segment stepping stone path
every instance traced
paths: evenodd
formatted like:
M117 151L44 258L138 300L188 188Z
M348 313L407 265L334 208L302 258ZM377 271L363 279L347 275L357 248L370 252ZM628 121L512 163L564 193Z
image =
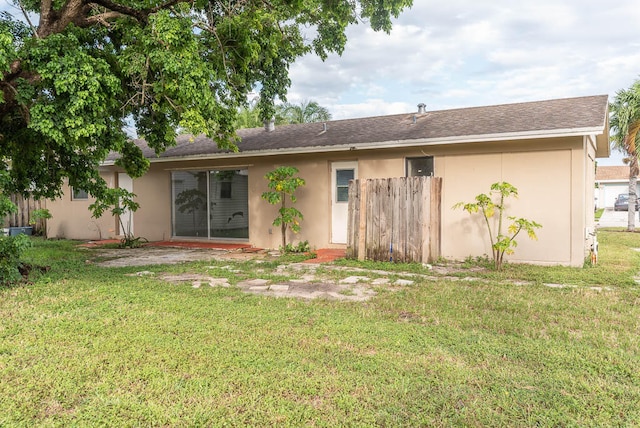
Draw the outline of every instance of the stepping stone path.
M204 275L192 274L180 274L176 275L164 275L160 277L167 282L177 283L184 282L191 282L193 288L199 288L204 285L208 285L212 287L216 287L218 286L225 287L229 287L229 283L227 278L215 278Z
M492 281L481 278L469 276L465 277L452 276L452 272L471 272L483 269L477 268L458 270L453 266L427 266L432 274L422 274L403 272L397 272L338 266L328 264L322 265L306 263L292 263L278 266L273 273L289 279L283 280L269 280L255 277L238 282L235 286L247 293L276 297L311 299L321 298L345 301L365 301L376 295L375 287L387 286L388 291L398 287L412 286L416 280L425 281L475 282L486 283ZM220 260L231 260L230 254L221 252L214 255L211 251L206 254L196 254L193 250L181 253L179 258L176 254L159 253L158 249L126 253L118 249L118 258L98 263L105 266L141 266L147 264L172 263L214 258ZM190 283L193 288L212 287L230 287L229 279L213 275L185 273L181 274L156 274L150 271L142 271L125 275L133 277L155 277L176 284ZM242 275L248 271L237 269L233 265L213 266L206 267L210 270L224 271ZM543 286L551 288L575 288L577 285L547 283ZM504 284L519 286L533 285L530 281L503 281ZM612 287L585 287L600 292L612 290ZM251 275L258 276L265 273L265 269L259 268L251 271ZM341 272L350 275L338 280L333 277ZM101 253L100 256L110 256L110 253ZM640 284L640 274L635 281ZM263 260L255 260L257 265Z
M347 301L365 301L377 294L371 287L390 283L389 278L378 278L373 280L365 276L350 276L339 281L329 280L316 275L317 266L309 264L299 264L295 264L278 266L277 273L284 276L294 276L289 281L275 281L258 278L254 278L238 282L235 286L248 293L277 297L289 297L307 299L315 299L320 298ZM190 283L193 288L209 287L230 287L229 279L215 277L204 274L196 274L185 273L181 274L157 274L158 278L175 284ZM155 275L148 270L126 275L139 277ZM208 269L222 269L235 272L230 266L209 266ZM412 284L414 281L400 280L395 284Z
M283 282L272 283L268 280L262 279L252 279L237 283L236 286L245 292L255 294L277 297L291 297L307 299L323 298L347 301L364 301L378 294L366 285L353 285L353 283L341 284L322 282L313 282L294 280ZM193 288L200 288L207 285L213 287L230 287L228 279L210 277L205 275L191 274L166 274L159 277L164 280L176 284L190 282ZM136 273L129 276L141 276ZM312 280L308 275L306 279Z

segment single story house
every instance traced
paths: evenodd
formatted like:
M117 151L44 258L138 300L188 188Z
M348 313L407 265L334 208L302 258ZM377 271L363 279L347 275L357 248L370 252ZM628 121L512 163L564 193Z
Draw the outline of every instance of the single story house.
M472 201L476 194L489 191L491 183L505 180L519 189L519 198L509 201L507 213L542 223L537 242L521 235L515 254L508 259L515 262L582 266L593 240L595 157L609 157L608 97L603 95L437 111L428 111L422 103L415 113L239 130L239 152L222 151L207 137L178 136L176 146L157 157L142 140L136 141L151 162L150 170L141 178L132 180L108 158L100 170L109 185L133 190L141 209L123 218L124 224L136 235L152 241L192 239L245 242L261 248L279 248L280 232L272 223L278 209L260 198L267 189L266 173L282 165L296 166L307 184L298 190L296 207L304 214L301 233L290 237L289 242L308 241L314 248L346 248L348 181L357 178L385 178L418 175L434 175L442 178L441 215L441 256L452 260L492 253L482 217L451 208L459 201ZM102 239L122 234L117 219L107 216L94 220L86 209L92 201L86 195L66 188L65 197L47 204L53 216L48 225L49 236L76 239Z
M628 165L620 166L597 166L596 170L595 185L595 203L597 208L613 208L616 199L619 194L629 194L629 177L630 169ZM636 194L640 196L640 184L637 184Z

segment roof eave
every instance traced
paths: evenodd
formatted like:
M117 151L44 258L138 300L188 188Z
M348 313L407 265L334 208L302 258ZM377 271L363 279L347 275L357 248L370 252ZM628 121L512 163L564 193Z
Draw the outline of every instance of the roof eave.
M604 127L602 132L596 136L596 157L602 158L606 158L610 157L611 153L610 135L609 128L609 111L608 106L605 113L604 123Z
M346 144L327 146L314 146L283 149L256 150L243 152L221 153L202 154L186 156L158 157L149 159L151 163L156 163L213 159L219 159L304 154L327 152L338 152L359 150L400 148L440 145L522 140L541 138L558 138L591 135L595 136L598 142L598 157L600 157L601 143L600 139L604 136L608 137L608 133L604 132L605 126L595 127L551 130L543 131L473 135L457 136L441 138L428 138L405 140L395 140L367 143ZM108 166L113 166L116 161L106 161L101 165Z
M606 184L621 183L628 184L629 180L629 178L627 177L626 178L610 179L596 179L595 182L597 183Z

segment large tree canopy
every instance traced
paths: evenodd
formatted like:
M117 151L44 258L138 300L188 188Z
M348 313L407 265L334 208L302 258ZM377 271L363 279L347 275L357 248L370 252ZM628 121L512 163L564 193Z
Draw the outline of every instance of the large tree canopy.
M253 89L260 90L259 107L263 118L274 116L274 99L286 100L289 65L299 57L311 51L324 59L331 52L341 53L346 43L345 28L366 19L374 30L390 31L392 18L411 5L412 0L14 0L14 12L0 15L0 192L5 195L12 192L31 193L34 197L59 197L64 178L72 186L86 190L108 204L117 200L98 175L97 168L111 150L122 154L119 163L134 178L146 172L148 162L122 129L127 121L133 121L138 133L159 153L175 143L176 131L181 129L213 138L220 147L234 149L234 124L238 108L246 103L246 94Z

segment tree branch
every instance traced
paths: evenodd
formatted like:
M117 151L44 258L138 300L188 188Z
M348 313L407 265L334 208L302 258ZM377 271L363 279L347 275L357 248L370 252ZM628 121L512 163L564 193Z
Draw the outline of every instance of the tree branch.
M139 21L145 23L147 22L148 14L143 11L113 2L110 0L92 0L90 1L85 1L86 4L94 4L105 8L113 12L117 12L123 15L129 16L134 18Z
M10 84L4 82L0 82L0 87L6 88L11 93L12 97L11 101L12 101L18 105L22 116L27 126L30 122L30 112L28 107L24 103L17 101L18 95L19 95L16 89ZM8 97L5 97L5 101L6 99Z
M113 11L102 13L88 17L85 21L87 25L100 24L105 25L103 26L109 27L109 21L118 18L126 17L127 16L119 12Z
M129 16L143 23L147 24L149 15L158 12L158 11L168 9L180 3L193 3L194 0L170 0L164 3L149 9L137 9L117 3L111 0L82 0L87 4L94 4L105 8L112 12L116 12L121 15L115 15L109 14L109 19L118 16ZM90 17L86 19L89 21Z
M138 9L109 0L66 0L61 9L57 11L53 9L52 0L41 0L41 13L39 26L35 33L37 38L44 38L52 34L61 32L71 23L81 27L87 27L98 24L107 25L110 20L123 17L130 17L145 25L148 21L149 15L181 3L192 3L194 0L169 0L155 7L146 9ZM97 7L104 8L105 12L91 15L91 10Z
M81 23L86 17L85 5L82 0L68 0L58 12L52 8L52 0L41 0L41 17L36 36L40 38L44 38L52 34L59 33L63 31L70 23Z
M153 8L149 9L149 13L155 13L161 10L168 9L178 4L183 3L189 3L193 4L194 0L170 0L163 4L157 6Z
M40 13L41 13L39 27L40 28L48 27L53 18L52 16L53 12L52 5L52 0L41 0ZM39 32L37 32L35 36L39 37Z
M30 19L26 10L25 9L23 4L21 0L18 0L18 4L22 12L24 17L27 22L33 33L37 38L37 30Z

